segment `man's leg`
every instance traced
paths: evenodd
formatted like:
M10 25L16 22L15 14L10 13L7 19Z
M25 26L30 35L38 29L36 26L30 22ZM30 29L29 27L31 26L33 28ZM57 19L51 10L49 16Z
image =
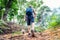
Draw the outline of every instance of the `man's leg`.
M30 29L30 25L28 25L28 33L30 33L31 27Z
M34 22L34 18L32 18L31 21L31 27L32 25L31 29L32 37L35 37L34 30L34 24L35 26Z
M30 19L27 20L28 29L28 33L32 33L31 32L30 29L31 31L30 23Z
M31 28L34 32L34 24L35 26L34 21L31 25L32 27Z
M32 26L31 28L34 32L34 25L35 27L34 18L31 18L31 26Z
M35 37L34 30L34 23L32 23L32 30L31 28L32 37Z

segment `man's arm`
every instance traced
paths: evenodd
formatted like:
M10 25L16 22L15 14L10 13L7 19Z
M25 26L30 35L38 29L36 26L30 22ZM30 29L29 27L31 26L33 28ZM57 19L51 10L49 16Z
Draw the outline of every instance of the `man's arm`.
M27 19L25 14L24 19L25 22Z
M34 9L33 11L34 13L34 17L36 17L36 13Z

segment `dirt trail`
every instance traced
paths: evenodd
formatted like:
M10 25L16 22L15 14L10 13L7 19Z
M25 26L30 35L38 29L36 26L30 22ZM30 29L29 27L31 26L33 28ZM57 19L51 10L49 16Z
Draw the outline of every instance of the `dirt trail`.
M23 36L23 34L14 34L16 35L8 34L0 35L0 40L60 40L60 28L54 31L50 30L51 29L47 30L46 30L42 33L35 33L35 36L37 37L29 37L26 32Z
M0 40L45 40L44 37L43 37L39 34L35 33L35 36L37 37L29 37L27 34L27 33L23 35L17 35L13 36L10 34L4 35L0 35Z

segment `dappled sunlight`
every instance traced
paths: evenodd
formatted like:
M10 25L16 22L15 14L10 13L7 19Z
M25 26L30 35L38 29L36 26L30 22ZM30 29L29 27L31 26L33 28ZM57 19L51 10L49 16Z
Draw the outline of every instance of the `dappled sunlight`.
M3 1L5 0L0 0L0 40L60 40L60 0L7 0ZM31 25L31 30L30 28L31 33L31 35L28 29L28 25L29 26L28 24L27 26L28 20ZM28 14L26 13L31 14L32 12L32 15L28 16L30 15L27 16L27 15ZM29 9L29 11L27 12L27 9L28 7ZM33 36L34 34L34 38ZM31 22L32 21L34 22Z

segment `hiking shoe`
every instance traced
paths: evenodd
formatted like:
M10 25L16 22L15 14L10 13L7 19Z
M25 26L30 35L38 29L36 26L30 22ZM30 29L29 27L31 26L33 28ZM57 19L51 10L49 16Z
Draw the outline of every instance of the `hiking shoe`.
M34 30L31 30L31 33L32 37L35 37Z
M28 33L28 36L31 37L33 35L30 33Z

